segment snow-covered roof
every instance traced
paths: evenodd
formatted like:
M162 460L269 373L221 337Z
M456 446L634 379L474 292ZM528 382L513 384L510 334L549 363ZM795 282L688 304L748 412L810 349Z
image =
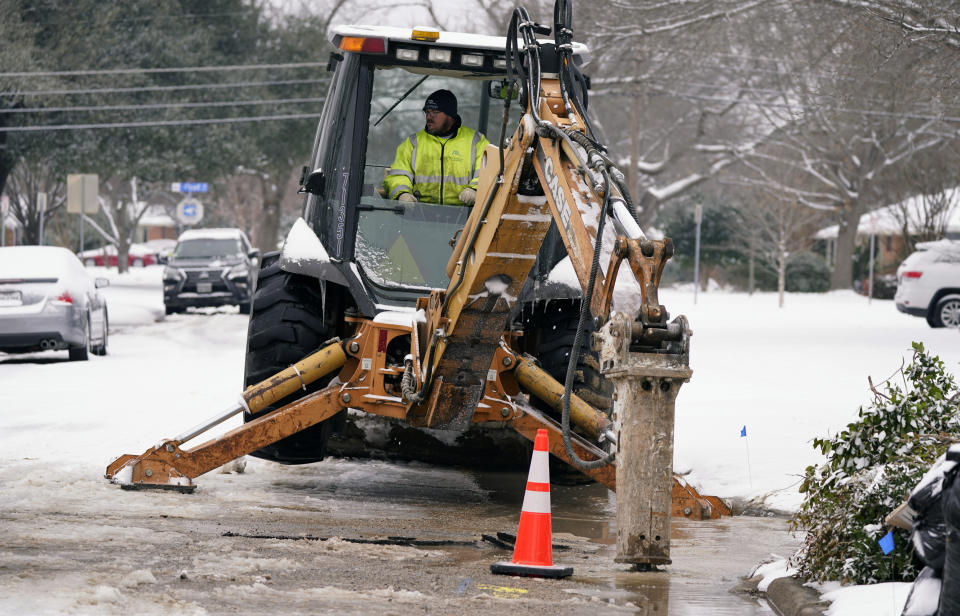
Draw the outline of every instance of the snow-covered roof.
M12 213L8 213L5 218L3 222L5 227L9 229L13 229L20 228L21 224L18 220Z
M908 227L911 231L916 231L918 226L923 219L923 210L924 196L920 195L908 198L901 202L874 210L861 216L858 228L858 235L894 235L901 232L903 212L907 211ZM938 199L944 198L949 200L953 205L945 230L949 234L960 234L960 187L956 187L934 197ZM839 225L835 225L819 230L815 235L815 239L835 239L838 235Z
M160 205L150 205L141 217L138 224L145 227L158 227L175 228L177 225L176 221L168 215L164 207Z

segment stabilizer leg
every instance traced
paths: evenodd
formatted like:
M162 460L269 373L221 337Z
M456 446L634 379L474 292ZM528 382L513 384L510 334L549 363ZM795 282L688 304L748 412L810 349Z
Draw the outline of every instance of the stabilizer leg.
M182 440L175 439L163 441L139 456L127 455L121 456L107 467L106 477L126 490L143 488L170 489L189 492L196 488L191 480L226 463L328 419L345 408L341 400L341 384L332 384L324 389L304 397L271 413L243 425L219 437L203 443L189 450L181 448Z

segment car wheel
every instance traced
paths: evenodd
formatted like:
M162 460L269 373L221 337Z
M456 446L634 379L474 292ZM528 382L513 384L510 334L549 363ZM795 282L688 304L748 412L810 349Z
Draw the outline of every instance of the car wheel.
M102 342L91 350L95 355L102 356L107 356L108 340L108 333L109 329L108 314L104 308L103 333Z
M174 314L178 313L182 311L180 308L172 307L168 305L165 304L165 314L168 315Z
M329 338L328 330L318 310L322 303L321 291L316 279L284 272L279 265L279 253L271 253L263 259L256 289L253 296L251 316L249 320L244 378L245 387L261 382L315 351ZM326 453L326 445L336 418L332 418L256 451L250 455L286 464L298 464L321 461ZM324 387L331 378L322 378L307 386L306 392L299 391L275 403L257 415L244 413L244 421L248 422L268 412Z
M70 361L85 361L89 359L90 345L90 323L88 315L84 331L84 342L82 347L70 348L68 351Z
M251 312L251 302L246 302L248 303L243 303L239 304L239 314L249 315Z
M934 320L936 323L935 327L941 327L960 328L960 297L952 296L943 299L938 302L934 311Z

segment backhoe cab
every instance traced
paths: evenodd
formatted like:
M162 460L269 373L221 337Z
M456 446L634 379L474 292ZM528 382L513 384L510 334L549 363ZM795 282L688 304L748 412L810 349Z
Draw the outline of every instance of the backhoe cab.
M680 386L691 377L688 361L690 331L684 316L670 321L657 295L661 272L673 249L670 240L650 240L640 230L622 175L595 138L586 113L586 86L578 68L587 58L586 47L572 42L570 4L558 0L552 28L534 23L523 8L516 10L505 38L413 29L349 26L332 29L332 77L310 161L303 174L304 210L280 251L263 257L249 325L244 393L239 403L204 423L137 456L122 456L108 467L107 476L124 487L194 488L191 479L247 452L288 464L322 460L331 431L341 423L348 409L402 421L411 426L461 431L476 423L512 428L532 441L538 428L550 431L550 452L618 493L618 559L641 566L669 563L669 515L708 518L730 512L718 498L703 496L671 475L674 402ZM489 138L473 208L387 200L380 188L399 142L423 127L423 99L441 87L457 94L462 122ZM636 305L628 314L613 311L616 274L625 261L636 279ZM183 444L240 411L247 423L225 435L187 449ZM556 40L537 40L553 31Z

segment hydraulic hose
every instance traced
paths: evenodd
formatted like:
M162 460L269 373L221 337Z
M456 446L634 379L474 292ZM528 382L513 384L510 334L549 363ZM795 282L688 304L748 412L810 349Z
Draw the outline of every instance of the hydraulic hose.
M570 408L573 382L580 353L586 321L599 267L603 231L605 224L607 207L609 203L609 188L610 178L608 173L604 173L605 182L604 201L599 218L593 258L586 292L581 301L578 323L565 378L561 424L564 448L570 462L580 470L589 470L610 464L616 456L614 451L600 459L589 461L581 459L573 449L572 445L570 425Z

